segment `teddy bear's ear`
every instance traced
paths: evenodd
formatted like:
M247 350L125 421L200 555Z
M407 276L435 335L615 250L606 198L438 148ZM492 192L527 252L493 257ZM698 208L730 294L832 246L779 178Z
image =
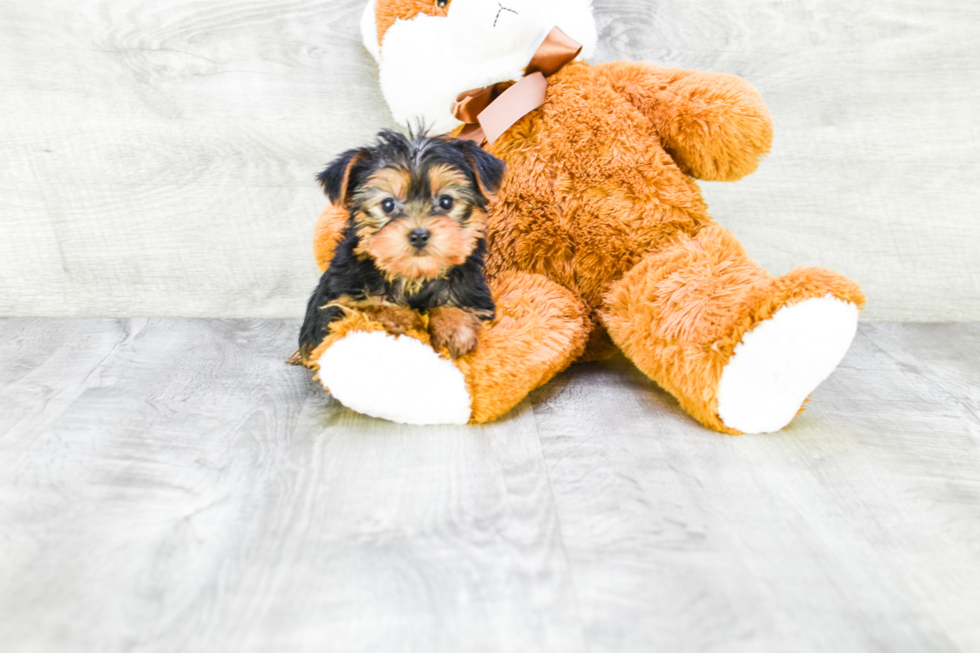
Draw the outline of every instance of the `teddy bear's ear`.
M377 0L369 0L361 19L361 26L362 39L364 46L377 62L381 61L380 46L376 16L376 8Z
M347 199L348 191L351 186L359 183L357 179L352 179L352 171L357 164L369 158L371 153L362 148L348 150L342 154L335 160L321 173L317 177L332 205L345 206Z
M471 141L465 140L459 140L456 145L461 149L474 173L481 193L489 200L493 200L501 184L505 168L505 163Z

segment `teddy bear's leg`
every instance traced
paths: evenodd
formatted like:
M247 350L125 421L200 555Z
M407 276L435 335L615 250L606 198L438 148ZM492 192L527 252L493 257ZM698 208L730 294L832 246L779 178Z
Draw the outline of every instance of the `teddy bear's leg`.
M333 324L329 336L311 353L310 360L320 382L345 406L367 415L409 424L446 424L483 423L500 417L520 402L531 390L545 383L581 355L589 336L589 310L582 300L569 291L539 275L509 272L492 279L490 286L497 304L496 319L480 331L477 348L453 361L446 352L434 352L427 332L415 328L398 337L387 334L383 326L361 313L354 313Z
M818 384L830 374L843 357L855 333L859 309L865 297L855 283L828 269L802 268L775 279L748 257L739 242L723 228L710 224L695 235L677 234L641 261L608 291L602 315L612 339L642 371L675 396L690 414L710 428L733 434L777 431L789 423Z

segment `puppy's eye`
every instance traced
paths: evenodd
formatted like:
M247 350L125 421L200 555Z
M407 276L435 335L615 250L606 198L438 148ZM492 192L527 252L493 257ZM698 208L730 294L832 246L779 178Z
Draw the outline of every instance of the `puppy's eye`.
M452 197L444 195L439 198L438 203L439 207L444 211L448 211L452 209L455 203L455 201Z
M381 208L385 214L391 214L395 210L396 206L395 202L392 198L388 198L383 200L381 204Z
M442 8L447 6L449 2L449 0L437 0L436 3L438 7Z

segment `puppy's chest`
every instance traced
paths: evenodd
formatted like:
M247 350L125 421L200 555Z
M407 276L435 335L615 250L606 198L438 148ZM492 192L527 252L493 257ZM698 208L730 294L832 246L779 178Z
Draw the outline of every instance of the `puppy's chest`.
M386 281L388 288L388 300L394 303L407 305L414 310L425 310L446 304L449 298L450 285L448 279L439 279L422 281L399 278L393 281Z
M337 266L339 277L338 294L344 294L359 302L395 304L422 311L444 305L450 301L454 284L453 274L429 280L423 279L414 279L398 276L391 278L378 268L370 258L359 258L351 252L346 266Z
M423 311L447 304L450 298L451 284L449 279L441 278L433 280L414 280L402 278L397 278L390 280L379 274L374 280L363 289L364 299L406 306L414 310Z

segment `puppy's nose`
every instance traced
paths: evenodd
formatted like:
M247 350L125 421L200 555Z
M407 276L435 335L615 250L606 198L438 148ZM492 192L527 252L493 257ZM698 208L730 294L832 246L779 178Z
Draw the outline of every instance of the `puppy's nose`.
M420 248L424 247L430 239L430 232L426 229L418 228L411 231L408 237L409 242L413 247Z

